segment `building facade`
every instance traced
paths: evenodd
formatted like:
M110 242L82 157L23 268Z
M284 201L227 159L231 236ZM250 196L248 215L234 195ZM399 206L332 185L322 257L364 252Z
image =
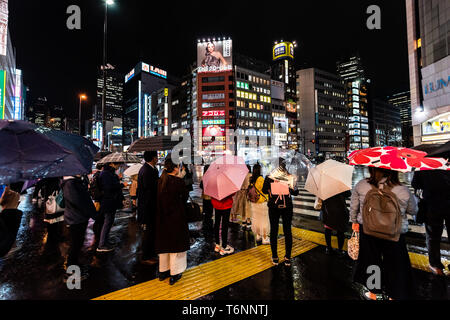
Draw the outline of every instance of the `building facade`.
M450 140L450 39L448 35L450 31L450 3L446 0L406 0L409 63L411 102L414 145L429 143L442 143Z
M392 95L387 97L387 101L394 106L400 110L401 125L402 137L402 146L410 148L414 146L413 139L412 117L411 112L411 95L409 90L404 92L396 93Z
M402 132L402 125L400 113L400 108L398 105L394 105L380 99L373 99L371 106L370 127L371 143L371 147L375 147L394 146L399 147L403 145Z
M370 147L369 126L369 88L370 80L366 78L362 62L360 57L356 55L346 61L337 63L337 70L339 75L344 82L346 93L346 101L348 120L348 150L349 152Z
M19 87L21 84L22 73L17 71L16 66L16 62L15 51L12 44L10 34L9 32L6 34L2 34L2 47L3 54L0 54L0 119L14 119L24 111L14 109L17 103L16 102L16 78L19 76L20 80ZM5 16L4 9L5 11L5 1L0 1L0 15ZM1 32L3 33L9 31L7 26L7 19L6 21L6 30L2 29ZM7 9L7 0L6 2L6 11ZM6 12L6 18L7 16L7 10Z
M346 102L346 93L344 84L341 79L337 75L315 68L310 68L297 71L297 77L298 85L297 89L300 108L300 141L301 145L300 150L306 155L314 157L318 156L327 158L344 158L346 154L347 113Z

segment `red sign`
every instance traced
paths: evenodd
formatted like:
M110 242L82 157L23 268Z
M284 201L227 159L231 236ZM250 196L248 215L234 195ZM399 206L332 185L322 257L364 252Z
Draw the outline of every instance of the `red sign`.
M164 119L164 125L167 126L168 126L168 119L166 119L168 118Z
M224 127L220 127L216 125L212 126L209 126L203 129L202 135L205 137L221 136L225 136L225 129Z
M212 110L210 111L203 111L202 114L203 117L224 117L225 115L225 110Z

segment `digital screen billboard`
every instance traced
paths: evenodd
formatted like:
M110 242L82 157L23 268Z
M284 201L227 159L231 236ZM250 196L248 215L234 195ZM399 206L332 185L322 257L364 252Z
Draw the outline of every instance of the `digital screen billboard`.
M232 40L220 40L216 41L212 41L202 42L198 43L197 48L197 61L198 73L213 72L219 72L232 70Z
M224 136L225 134L225 128L217 125L213 125L203 128L202 136L203 135L205 137L209 137Z
M286 111L292 113L296 113L297 111L296 105L292 103L288 103L290 102L286 103Z
M6 71L4 70L0 70L0 119L5 119L5 94L6 76Z
M279 117L275 117L273 118L274 122L274 130L277 130L279 134L284 134L288 133L288 119L286 118Z
M283 42L276 44L273 48L273 59L274 61L282 58L287 57L294 59L294 47L293 43L289 42Z
M282 100L282 102L285 98L284 85L284 83L277 81L271 80L271 96L273 99Z

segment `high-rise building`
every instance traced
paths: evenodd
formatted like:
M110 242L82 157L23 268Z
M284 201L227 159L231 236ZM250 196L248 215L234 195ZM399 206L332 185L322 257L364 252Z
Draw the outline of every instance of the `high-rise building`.
M67 120L62 106L51 106L48 101L46 97L39 97L32 103L31 103L27 109L27 117L28 121L39 126L43 126L57 130L64 130L66 126L66 122Z
M171 110L172 119L171 124L171 128L172 134L178 135L182 135L186 133L190 133L192 137L194 128L192 118L193 120L193 94L194 90L193 77L193 72L190 73L182 78L182 82L179 86L174 89L172 93Z
M294 64L294 49L296 46L296 42L288 42L281 40L281 42L275 42L273 48L271 74L272 79L283 83L285 90L286 115L288 122L287 144L288 148L298 150L299 146L299 123L298 114L297 95L296 72Z
M410 90L405 92L395 93L387 98L388 102L392 105L396 107L400 110L400 113L402 133L403 147L413 147L413 130L412 126L411 103L411 99Z
M123 74L113 70L108 70L106 82L106 88L105 111L105 119L112 122L114 118L122 118L123 108L123 91L124 79ZM98 73L97 82L97 114L95 119L101 119L101 115L102 111L101 108L102 104L103 86L103 76L102 71Z
M402 126L400 114L400 108L398 105L394 105L380 99L373 99L371 106L370 128L371 140L371 147L398 146L396 147L402 146Z
M370 144L369 131L369 104L368 97L370 80L366 78L362 62L360 57L356 55L352 57L347 61L337 63L337 70L339 75L344 82L346 93L346 103L348 119L348 151L353 151L361 149L369 148Z
M418 145L426 143L440 143L448 141L450 137L450 39L450 2L446 0L406 0L408 44L411 102L414 145Z
M300 149L303 154L310 156L318 156L328 158L344 158L346 154L347 113L346 102L346 94L344 84L340 77L334 74L315 68L310 68L297 71L297 77L298 85L297 89L300 108Z
M160 90L165 88L174 89L178 84L178 79L168 76L166 71L143 62L139 62L125 77L124 92L123 127L123 146L129 145L140 138L153 136L153 131L150 130L152 121L152 95Z

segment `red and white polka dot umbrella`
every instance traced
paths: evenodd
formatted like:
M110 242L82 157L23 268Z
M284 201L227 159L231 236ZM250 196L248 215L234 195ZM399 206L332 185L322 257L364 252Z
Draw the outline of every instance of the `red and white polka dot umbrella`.
M350 165L362 165L364 166L381 168L403 172L407 172L423 170L450 170L450 166L446 159L440 158L432 158L426 157L428 153L407 148L397 147L376 147L355 151L349 155Z

